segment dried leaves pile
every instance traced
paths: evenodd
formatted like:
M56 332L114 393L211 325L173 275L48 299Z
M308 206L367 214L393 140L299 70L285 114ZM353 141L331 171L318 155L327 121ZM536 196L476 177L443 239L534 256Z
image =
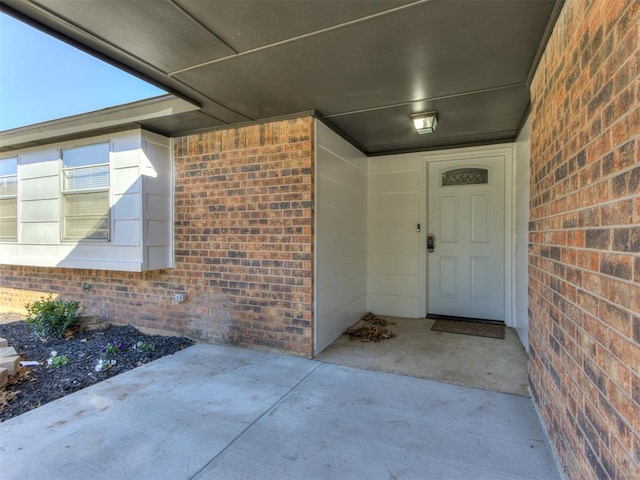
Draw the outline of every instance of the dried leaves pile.
M369 311L368 313L363 316L358 323L346 330L345 334L349 336L351 340L358 339L363 342L377 342L395 337L396 335L386 327L395 322L390 322L383 318L379 317Z
M30 373L27 369L21 366L17 371L15 375L8 378L8 382L0 391L0 411L16 396L22 392L19 390L7 390L7 387L12 387L21 383L24 382L30 381L29 373Z

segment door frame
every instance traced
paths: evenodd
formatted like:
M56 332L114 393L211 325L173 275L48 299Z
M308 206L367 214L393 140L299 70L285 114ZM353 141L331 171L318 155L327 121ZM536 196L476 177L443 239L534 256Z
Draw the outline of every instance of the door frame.
M514 293L513 284L514 279L513 242L514 209L513 204L513 162L514 156L513 145L507 144L503 146L470 147L446 151L428 152L421 154L422 162L422 194L420 212L424 227L421 237L420 260L421 269L420 270L422 301L425 317L428 311L427 279L428 275L427 268L428 256L426 250L426 243L428 220L427 216L428 186L428 164L432 162L459 160L466 160L481 159L487 157L502 157L504 162L504 248L505 252L504 265L504 299L505 325L513 327L513 297Z

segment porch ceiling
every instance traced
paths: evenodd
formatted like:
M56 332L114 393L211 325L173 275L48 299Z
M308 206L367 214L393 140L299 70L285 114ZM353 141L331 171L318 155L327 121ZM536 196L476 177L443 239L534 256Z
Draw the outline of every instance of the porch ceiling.
M248 123L312 110L368 155L514 141L529 107L529 81L563 0L334 0L279 1L275 0L98 0L84 3L73 0L1 0L2 10L20 18L202 107L199 111L181 113L169 118L140 121L142 126L158 133L173 136L209 128ZM408 115L434 109L439 112L439 126L434 134L417 136Z

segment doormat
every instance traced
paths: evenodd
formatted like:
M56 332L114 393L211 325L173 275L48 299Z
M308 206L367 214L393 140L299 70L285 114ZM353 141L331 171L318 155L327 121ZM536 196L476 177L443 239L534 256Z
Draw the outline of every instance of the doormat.
M501 325L474 322L454 320L436 320L431 329L433 331L461 334L484 337L503 339L505 338L505 327Z

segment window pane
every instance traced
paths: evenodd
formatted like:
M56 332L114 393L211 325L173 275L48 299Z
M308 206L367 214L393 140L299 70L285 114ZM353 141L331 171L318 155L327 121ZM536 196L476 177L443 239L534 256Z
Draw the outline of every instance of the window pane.
M63 150L62 155L64 168L88 166L94 164L103 164L109 162L109 143L104 143L102 144L98 144L72 148Z
M80 239L84 238L97 239L108 239L109 229L109 211L108 192L96 192L98 193L77 194L64 196L64 237L68 239Z
M108 239L108 216L102 217L81 217L65 218L64 227L64 237L67 239Z
M442 173L442 186L455 186L475 184L488 184L488 169L480 168L461 168L459 169L451 170Z
M90 167L63 171L63 189L66 191L70 191L88 189L105 188L109 187L109 165L102 165L104 166Z
M86 215L102 215L108 212L108 192L96 192L94 193L67 195L64 196L64 210L65 216Z
M15 220L17 216L17 200L14 198L7 199L0 199L0 218L12 218Z
M17 201L14 197L9 199L0 200L0 241L17 241Z
M0 197L5 196L15 196L17 193L17 179L16 175L11 177L0 177Z
M17 241L17 225L16 220L0 219L0 241Z
M0 159L0 176L11 175L17 175L17 157L13 157L15 158Z

